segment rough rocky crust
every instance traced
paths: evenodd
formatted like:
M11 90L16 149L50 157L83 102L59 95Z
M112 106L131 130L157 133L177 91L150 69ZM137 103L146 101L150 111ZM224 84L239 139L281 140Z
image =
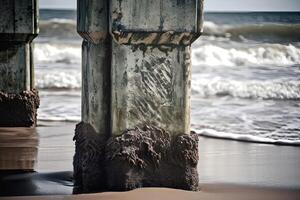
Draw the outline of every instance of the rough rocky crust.
M39 106L39 101L40 103L38 92L38 91L34 89L29 91L24 91L18 94L10 94L3 92L0 91L0 127L31 127L36 125L37 115L37 110Z
M74 158L74 176L76 189L74 193L102 191L125 191L141 187L165 187L195 191L198 190L198 174L197 170L198 156L198 137L194 134L189 135L184 134L173 137L164 130L154 126L139 126L133 129L125 131L122 135L108 139L100 137L89 124L80 123L76 128L74 140L76 140L76 152Z
M101 134L97 134L94 128L89 124L88 124L82 122L76 125L75 134L73 140L75 140L75 153L73 161L74 171L74 187L73 192L74 194L92 192L105 191L106 185L106 181L104 169L105 148L106 140Z

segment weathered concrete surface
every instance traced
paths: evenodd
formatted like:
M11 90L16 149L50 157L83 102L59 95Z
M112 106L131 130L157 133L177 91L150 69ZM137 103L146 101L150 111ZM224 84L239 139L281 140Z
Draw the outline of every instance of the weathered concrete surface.
M36 125L37 108L39 107L39 101L38 92L34 88L34 80L33 51L31 43L7 42L0 42L0 113L1 113L0 120L0 127L19 127L23 126L26 127L30 127Z
M0 84L0 91L4 91L10 93L19 93L23 91L30 90L31 86L30 59L30 48L28 43L6 43L0 42L0 77L1 75Z
M111 97L110 72L110 45L111 47L110 41L104 41L98 44L94 44L90 42L84 41L82 45L82 120L84 123L88 123L92 125L97 133L109 135L110 131L110 105Z
M2 13L0 16L0 95L0 126L25 126L27 127L36 125L36 115L39 104L39 99L37 91L34 88L34 78L33 51L32 40L38 35L38 0L0 0L0 12Z
M78 0L77 3L77 8L78 12L77 17L77 31L84 39L89 41L93 43L98 43L106 38L108 34L108 6L109 2L105 0Z
M81 193L101 191L106 190L106 182L104 168L104 157L106 141L110 134L110 115L111 87L110 83L111 57L111 41L108 32L108 6L109 2L104 0L100 1L94 0L77 0L78 13L77 22L77 31L84 40L82 44L82 122L77 125L74 138L76 147L73 164L74 168L74 194Z
M199 0L144 0L140 1L134 0L112 0L110 8L110 28L112 35L117 42L121 44L172 44L189 45L196 39L199 37L202 31L202 23L203 1Z
M0 91L0 127L31 127L37 124L36 123L37 110L39 106L39 99L38 92L35 90L31 90L29 91L24 91L17 94L7 93L5 93Z
M31 41L37 36L38 32L38 5L37 0L0 0L0 14L1 12L0 19L0 41Z
M111 56L111 45L110 40L101 41L97 44L84 40L82 46L82 122L77 125L74 138L76 147L73 164L74 168L74 193L98 192L107 190L106 185L106 175L104 169L105 147L107 138L109 138L111 129L110 122L111 80L110 74Z
M145 46L141 47L120 45L113 43L112 70L112 121L112 135L118 135L127 129L131 129L140 124L153 124L164 129L173 134L189 133L190 129L190 82L191 78L190 53L190 46L163 46L159 47Z
M35 88L35 75L34 60L34 43L30 43L29 45L30 53L30 88Z

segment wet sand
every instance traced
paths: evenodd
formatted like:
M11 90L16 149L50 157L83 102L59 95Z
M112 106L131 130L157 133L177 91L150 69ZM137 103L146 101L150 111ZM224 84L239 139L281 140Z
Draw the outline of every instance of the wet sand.
M270 145L266 144L247 143L235 141L223 140L200 137L199 148L199 153L200 159L198 169L200 177L201 188L201 192L189 192L177 190L161 189L142 189L124 193L104 193L96 195L53 197L51 199L91 199L137 199L141 198L146 199L184 199L253 199L300 199L300 147ZM3 170L0 174L0 196L64 195L68 195L72 193L72 161L74 153L74 144L72 140L74 132L75 123L67 123L39 122L39 126L36 130L39 137L38 153L35 172L31 173L22 173L15 171L8 172ZM5 148L0 148L2 155ZM35 198L29 197L26 199L33 199ZM47 200L51 197L45 197Z
M218 139L213 139L202 137L200 137L199 150L199 160L198 171L200 175L200 183L223 183L258 186L281 188L287 188L300 189L300 147L296 146L295 147L266 144L250 143Z

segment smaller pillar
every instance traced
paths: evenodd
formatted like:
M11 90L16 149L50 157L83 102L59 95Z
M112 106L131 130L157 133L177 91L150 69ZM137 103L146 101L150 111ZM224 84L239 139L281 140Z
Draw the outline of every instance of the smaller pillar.
M37 109L39 105L39 99L38 94L34 87L33 54L32 40L38 35L38 9L37 0L0 0L0 65L0 114L0 127L33 127L36 123L36 119Z

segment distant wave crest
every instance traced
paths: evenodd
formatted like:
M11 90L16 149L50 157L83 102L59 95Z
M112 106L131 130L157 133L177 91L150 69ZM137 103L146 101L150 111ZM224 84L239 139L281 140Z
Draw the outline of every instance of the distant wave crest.
M80 45L61 44L47 43L36 43L34 52L35 54L35 62L38 63L64 63L68 64L73 63L80 63L81 61L81 49Z
M79 37L76 31L76 21L67 19L58 19L54 18L54 19L44 21L40 21L39 25L40 31L39 37L44 37L59 38L64 39L70 39L79 38Z
M293 42L300 42L300 24L252 24L232 26L233 25L220 25L210 21L204 21L204 35L208 36L212 36L225 37L230 38L234 40L240 40L244 38L252 40L267 41L277 41L284 42L282 41ZM40 37L68 38L73 39L74 37L79 38L79 36L76 31L76 21L67 19L57 19L56 18L49 20L42 20L39 25L40 29Z

